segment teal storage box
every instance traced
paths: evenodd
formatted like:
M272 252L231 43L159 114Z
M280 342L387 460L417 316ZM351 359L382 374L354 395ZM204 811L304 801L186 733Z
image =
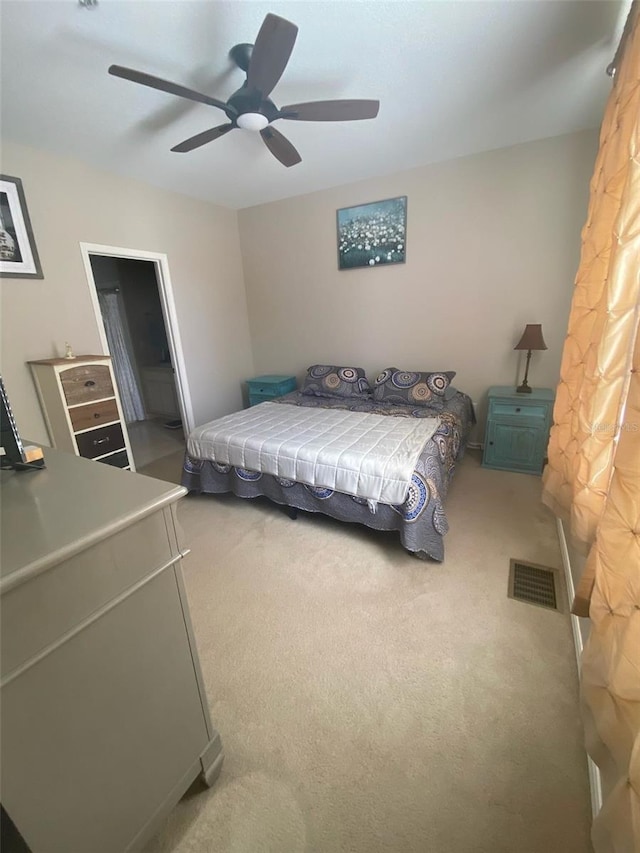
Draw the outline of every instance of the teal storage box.
M270 400L296 390L297 386L296 376L286 375L264 375L247 380L249 392L249 402L250 406Z

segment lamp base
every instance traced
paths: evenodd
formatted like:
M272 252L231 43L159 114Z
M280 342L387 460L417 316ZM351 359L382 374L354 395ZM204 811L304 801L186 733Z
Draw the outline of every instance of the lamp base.
M532 393L532 389L525 381L523 384L516 388L516 392L519 393Z

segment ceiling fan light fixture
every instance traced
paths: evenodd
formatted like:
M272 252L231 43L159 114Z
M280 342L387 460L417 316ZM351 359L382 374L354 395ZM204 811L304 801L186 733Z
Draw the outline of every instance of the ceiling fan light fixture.
M269 123L267 117L260 113L252 112L247 112L238 116L236 122L240 128L256 132L263 130Z
M114 64L107 69L111 75L192 101L215 107L225 113L229 122L203 131L171 148L173 152L183 153L191 151L220 138L238 127L261 135L263 142L275 158L287 168L301 162L300 154L286 137L274 128L271 123L281 119L309 122L340 122L376 118L380 103L376 100L348 99L305 102L290 105L279 109L270 98L270 94L279 81L288 63L298 32L297 25L269 12L265 17L254 44L241 44L233 46L229 55L232 60L246 75L245 82L226 102L145 72ZM76 0L82 4L96 4L99 0Z

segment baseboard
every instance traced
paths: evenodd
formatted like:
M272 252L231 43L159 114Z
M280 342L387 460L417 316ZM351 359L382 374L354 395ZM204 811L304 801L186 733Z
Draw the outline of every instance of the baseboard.
M566 586L570 607L575 595L575 590L571 568L570 557L563 525L561 519L557 518L557 527L560 547L565 577ZM602 790L600 770L587 754L589 780L590 784L592 812L594 819L602 807ZM579 619L576 615L570 614L579 678L581 674L581 657L583 649L583 643Z

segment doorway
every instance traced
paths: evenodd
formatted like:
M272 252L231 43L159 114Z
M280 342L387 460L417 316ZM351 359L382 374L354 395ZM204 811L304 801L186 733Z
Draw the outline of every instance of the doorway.
M191 415L183 372L181 350L173 306L165 257L107 247L89 246L81 246L104 352L110 355L129 436L135 466L138 471L157 459L185 449L185 431L190 429Z

